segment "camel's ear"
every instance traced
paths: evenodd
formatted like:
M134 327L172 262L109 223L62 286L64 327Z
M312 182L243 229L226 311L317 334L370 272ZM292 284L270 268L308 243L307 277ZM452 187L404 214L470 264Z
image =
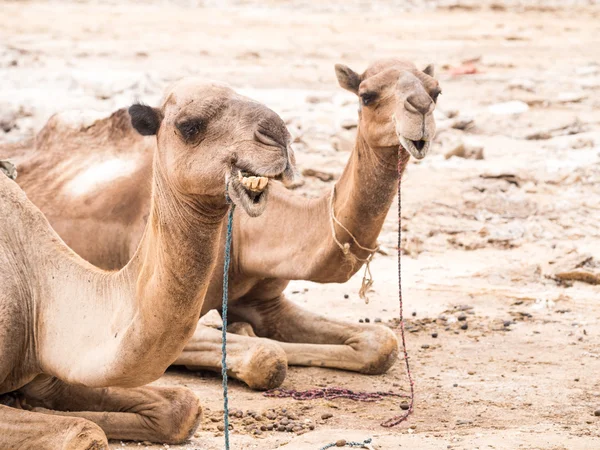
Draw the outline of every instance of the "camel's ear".
M424 73L432 77L436 76L435 75L435 71L434 64L428 64L423 70Z
M155 135L158 131L162 118L162 113L156 108L141 104L134 104L128 109L131 120L132 126L143 136Z
M345 89L356 94L358 93L359 86L361 82L359 75L347 66L340 64L336 64L335 67L336 75L340 86Z

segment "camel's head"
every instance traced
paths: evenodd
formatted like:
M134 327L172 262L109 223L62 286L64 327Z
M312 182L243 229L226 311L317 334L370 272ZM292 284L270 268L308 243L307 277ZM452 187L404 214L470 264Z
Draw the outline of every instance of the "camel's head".
M418 160L424 158L430 147L436 128L433 114L438 96L441 92L438 82L433 78L434 70L431 64L422 71L410 62L393 59L379 61L373 64L361 75L341 64L335 66L337 76L340 86L356 94L359 98L360 130L371 148L391 147L400 145Z
M242 207L252 218L260 215L265 209L269 188L269 178L280 178L288 182L293 178L294 160L290 144L290 136L282 119L273 111L261 104L240 95L224 84L191 78L179 81L168 90L160 109L138 104L132 106L129 110L134 128L143 135L156 135L158 144L156 168L178 192L190 196L201 196L215 199L219 202L225 199L225 189L234 203Z

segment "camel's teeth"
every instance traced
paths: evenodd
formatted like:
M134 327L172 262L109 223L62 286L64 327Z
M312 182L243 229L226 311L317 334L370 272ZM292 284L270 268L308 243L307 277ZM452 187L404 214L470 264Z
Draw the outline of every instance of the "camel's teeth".
M259 184L258 186L259 190L265 190L263 189L267 186L269 179L266 177L260 177L259 180Z
M254 191L255 190L257 189L260 181L260 178L258 177L253 177L251 185L251 187Z

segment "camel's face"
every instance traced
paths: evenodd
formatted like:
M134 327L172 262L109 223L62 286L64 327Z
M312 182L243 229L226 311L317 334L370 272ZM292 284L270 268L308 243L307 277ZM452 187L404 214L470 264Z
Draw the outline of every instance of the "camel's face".
M133 125L141 134L157 134L159 160L167 178L180 192L188 195L223 196L226 185L231 199L253 217L260 215L265 208L269 189L268 184L270 178L280 178L290 179L293 175L294 162L290 144L290 136L281 118L265 106L240 95L225 85L193 79L179 81L167 94L161 110L135 104L130 110ZM155 133L145 132L144 125L153 121ZM146 115L156 115L154 120L148 120Z
M412 63L398 60L385 60L374 63L361 75L342 65L336 65L336 71L339 83L344 88L358 95L360 102L360 127L367 142L372 148L396 146L400 145L417 159L425 158L435 134L435 123L433 114L438 96L441 92L438 82L433 78L433 67L429 66L423 71L418 70Z

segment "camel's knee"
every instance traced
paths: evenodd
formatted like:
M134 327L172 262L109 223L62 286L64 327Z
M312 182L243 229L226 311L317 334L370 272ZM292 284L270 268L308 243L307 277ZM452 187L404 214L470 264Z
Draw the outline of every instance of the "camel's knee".
M398 357L398 340L394 332L390 329L381 325L370 325L368 331L362 335L358 344L357 349L361 353L363 365L359 372L366 374L381 374L387 372L394 364Z
M243 373L237 374L250 388L258 390L269 390L280 386L283 382L287 374L287 369L288 361L284 350L276 343L261 339L262 342L254 345L248 353L244 356L245 361Z
M186 388L160 388L163 399L156 408L152 415L156 414L155 429L158 435L155 441L170 444L178 444L184 442L190 438L197 428L201 420L202 414L202 410L199 399L192 391Z
M68 432L61 448L63 450L108 450L109 448L107 439L105 434L99 426L89 420L77 418L79 419L69 419L69 421L73 423Z

